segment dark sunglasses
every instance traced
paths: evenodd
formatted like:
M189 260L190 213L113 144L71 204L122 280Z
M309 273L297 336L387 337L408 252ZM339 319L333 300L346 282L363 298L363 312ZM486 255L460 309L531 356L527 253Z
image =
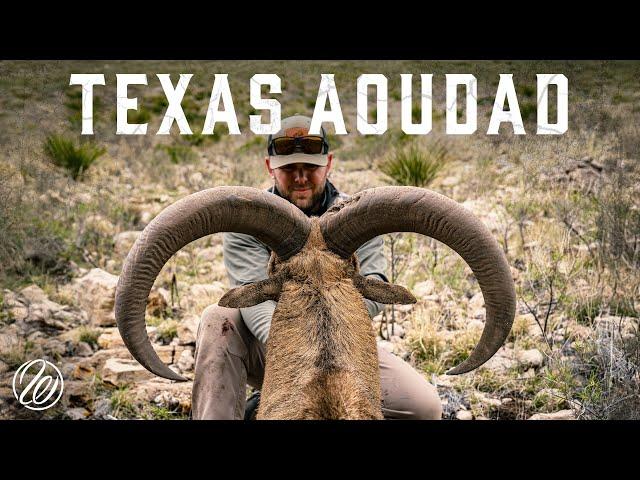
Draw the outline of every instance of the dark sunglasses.
M301 153L314 155L317 154L328 154L329 146L323 136L302 136L300 137L279 137L272 140L271 141L268 148L269 155L290 155L294 153Z

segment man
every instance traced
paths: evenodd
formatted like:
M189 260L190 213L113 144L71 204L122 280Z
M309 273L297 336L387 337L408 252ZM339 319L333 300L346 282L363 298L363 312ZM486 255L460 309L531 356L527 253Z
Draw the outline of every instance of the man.
M276 303L268 301L252 307L233 309L213 305L204 310L198 330L195 355L195 375L192 400L192 418L197 419L242 419L245 412L247 383L258 390L261 386L264 373L265 349L271 321ZM311 119L300 114L282 120L281 131L268 138L268 155L265 159L266 168L275 184L268 191L291 202L309 216L320 216L335 202L349 197L339 192L327 179L333 162L324 130L318 136L308 135ZM382 410L385 418L441 419L442 410L436 389L408 364L382 348L378 348L382 394ZM234 233L225 233L223 243L223 257L232 288L266 279L270 251L266 245L249 235ZM382 237L377 237L366 243L357 250L361 274L388 281L384 274L386 267ZM382 310L383 305L364 299L370 316L375 316Z

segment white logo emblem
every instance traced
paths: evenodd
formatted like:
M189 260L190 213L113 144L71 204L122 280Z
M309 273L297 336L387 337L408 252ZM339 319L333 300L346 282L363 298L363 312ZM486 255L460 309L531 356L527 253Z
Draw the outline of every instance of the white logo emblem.
M14 375L13 380L13 391L16 398L20 404L29 409L34 410L44 410L53 406L62 396L64 384L62 374L54 364L42 359L38 359L27 362L20 366ZM32 374L35 372L35 374L26 386L23 386L24 377L28 374ZM55 378L51 375L44 372L53 373L51 370L55 371ZM40 367L36 373L38 368L38 363Z

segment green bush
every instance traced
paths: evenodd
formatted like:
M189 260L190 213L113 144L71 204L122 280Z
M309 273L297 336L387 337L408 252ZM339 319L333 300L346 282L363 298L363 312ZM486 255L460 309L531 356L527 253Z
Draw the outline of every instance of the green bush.
M85 342L95 348L98 344L98 339L102 332L102 331L98 329L94 329L86 326L81 326L79 330L79 334L78 338L80 342Z
M533 115L537 114L537 104L532 102L523 102L520 108L521 118L522 116L523 121L525 121L532 117Z
M91 165L95 160L106 152L106 149L90 143L82 143L78 146L70 139L57 135L50 135L46 140L44 146L44 151L52 160L56 165L64 167L71 175L74 180L77 180Z
M149 122L151 118L151 115L148 110L142 108L137 110L133 109L127 110L127 122L130 124L144 124Z
M157 331L158 339L162 341L163 344L169 344L172 339L178 335L177 330L178 322L174 320L165 320L157 326Z
M167 153L172 163L177 164L188 162L194 160L196 156L192 150L190 146L184 145L176 145L172 146L165 146L164 149Z
M397 185L425 187L431 183L440 171L444 165L447 153L445 148L439 145L437 145L427 150L423 150L413 146L407 149L398 150L388 159L381 164L380 169L386 175Z
M114 417L124 419L134 419L139 416L139 412L134 400L133 395L130 391L128 386L122 386L113 391L111 395L110 402Z

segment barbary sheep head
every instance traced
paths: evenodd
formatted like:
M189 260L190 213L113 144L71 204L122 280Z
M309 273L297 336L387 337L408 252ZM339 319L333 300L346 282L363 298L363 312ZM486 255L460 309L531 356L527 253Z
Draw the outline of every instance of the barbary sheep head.
M515 311L515 291L510 269L501 248L484 225L470 212L451 199L426 189L411 187L381 187L363 191L336 205L319 218L309 218L289 202L268 192L246 187L215 187L191 195L166 208L143 231L127 256L117 287L115 311L118 327L124 342L134 357L146 368L157 375L174 380L186 380L161 361L153 349L145 330L145 311L147 299L154 282L166 262L185 245L204 236L219 232L236 232L251 235L265 243L272 251L267 280L232 289L223 296L218 304L235 308L250 306L268 300L280 301L283 291L294 289L316 292L328 283L346 282L350 287L344 291L357 291L361 297L384 303L414 303L416 298L403 287L361 276L354 253L363 244L378 235L395 232L416 232L441 241L459 254L472 270L482 290L487 312L485 327L477 346L467 359L447 373L458 374L473 370L491 358L504 342L511 328ZM350 296L345 304L355 301Z

